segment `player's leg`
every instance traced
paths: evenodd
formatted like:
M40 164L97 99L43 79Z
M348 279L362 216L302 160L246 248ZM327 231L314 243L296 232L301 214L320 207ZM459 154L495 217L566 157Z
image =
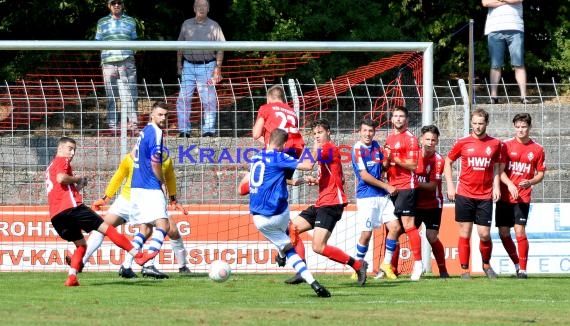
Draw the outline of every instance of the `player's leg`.
M515 266L515 269L518 273L519 267L519 259L516 247L513 241L510 231L513 226L514 228L515 220L514 211L515 205L507 202L500 201L496 203L495 224L498 229L499 235L504 248L511 259Z
M104 239L104 234L97 231L91 232L87 240L87 249L85 255L83 259L83 264L85 265L93 254L101 245ZM109 209L107 213L103 218L105 222L115 227L117 227L125 223L125 220L122 213L116 208L118 207L113 208L119 200L118 198Z
M478 202L475 220L475 224L477 225L477 231L479 235L480 241L479 247L482 259L483 269L488 278L495 279L497 276L490 264L490 260L492 255L492 250L493 246L490 231L492 220L492 213L493 205L492 200L479 200Z
M516 205L515 214L515 226L514 224L515 235L517 240L520 268L517 274L517 278L527 279L527 272L526 274L529 248L529 243L526 234L526 226L528 219L530 207L530 203L520 203Z
M179 273L186 275L191 273L190 269L187 266L187 251L186 249L175 220L170 217L169 219L170 227L168 234L170 241L171 246L178 265Z
M356 246L356 258L361 260L365 258L369 248L369 244L371 239L373 230L381 226L381 211L379 205L379 197L370 197L368 198L357 198L356 203L357 207L356 220L356 231L361 234Z
M423 272L423 267L421 245L421 238L418 230L415 224L415 208L417 200L417 192L413 189L399 190L394 206L395 208L394 213L400 217L404 231L408 237L414 261L414 265L411 278L414 282L420 279Z
M432 252L435 258L438 268L440 274L440 278L448 278L449 276L446 266L445 257L445 251L443 245L438 237L441 220L442 208L434 208L430 209L425 209L416 211L421 218L426 228L426 237L432 248Z
M78 239L80 240L73 241L76 247L74 253L71 258L70 267L68 273L68 278L64 284L67 286L78 286L80 285L77 279L77 274L82 267L82 260L86 250L86 243L84 238Z
M131 191L131 214L130 219L132 224L143 224L147 227L152 227L153 223L156 228L156 232L154 232L152 238L150 239L148 251L144 252L140 257L135 257L135 262L142 266L148 261L158 255L159 251L170 228L168 217L166 200L164 195L160 189L149 189L133 188ZM146 227L141 226L141 230Z
M139 230L133 237L131 243L134 248L142 252L142 249L146 241L150 236L152 232L152 225L140 224L138 226ZM120 277L127 278L136 278L137 276L132 269L132 265L134 260L134 257L130 255L125 256L118 273Z
M381 220L385 225L387 233L385 243L385 251L383 260L380 265L380 271L384 275L389 279L397 279L397 277L392 266L392 261L395 254L399 254L396 251L398 244L397 240L402 230L400 222L395 214L394 216L394 205L391 199L387 197L385 197L378 199L382 202L380 204L381 210ZM380 272L378 276L381 277Z
M365 283L367 278L367 271L368 263L363 260L358 260L350 256L339 248L332 246L327 243L334 228L342 216L344 208L342 205L337 205L333 206L324 206L317 208L317 215L315 225L320 225L314 228L313 237L312 248L315 253L322 255L334 261L342 264L351 266L358 273L358 282L362 287Z
M475 200L460 195L456 195L455 206L455 220L458 224L459 229L458 246L458 251L460 266L462 270L461 278L466 279L470 278L469 264L470 258L470 248L471 234L476 212Z
M309 230L313 229L316 218L316 209L314 206L310 206L304 210L297 216L291 220L292 227L296 228L299 235ZM305 247L301 237L297 237L296 245L295 243L294 247L295 251L299 256L302 260L306 262L305 257ZM287 284L299 284L304 282L304 280L299 274L295 274L294 276L284 281Z

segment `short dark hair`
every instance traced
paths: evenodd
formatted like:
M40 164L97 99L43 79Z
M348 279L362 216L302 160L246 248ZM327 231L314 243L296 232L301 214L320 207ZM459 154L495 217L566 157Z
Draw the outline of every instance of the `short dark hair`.
M528 127L532 125L532 119L530 114L528 113L519 113L515 115L512 121L514 125L517 121L522 121L527 123Z
M323 118L324 119L319 119L312 122L310 126L311 129L313 129L319 126L328 131L330 130L330 124L328 120Z
M375 129L379 126L379 124L378 122L368 118L364 118L360 120L359 126L360 130L362 126L363 125L369 126Z
M161 108L167 110L168 110L167 104L165 102L161 101L157 101L153 103L152 110L154 110L156 108Z
M58 146L64 144L69 143L76 144L76 141L72 138L65 136L63 137L61 137L58 142Z
M285 130L278 128L276 128L271 132L269 142L271 144L282 146L285 144L288 139L288 134Z
M393 108L392 112L399 111L400 111L404 112L406 117L410 116L409 115L409 113L408 109L404 106L397 106Z
M438 136L439 138L440 134L439 130L436 125L431 124L433 125L427 125L422 127L421 130L421 135L423 135L428 132L429 132Z
M489 116L488 112L483 109L476 109L472 111L471 115L471 119L474 117L472 116L477 116L484 117L485 122L488 123L489 121Z

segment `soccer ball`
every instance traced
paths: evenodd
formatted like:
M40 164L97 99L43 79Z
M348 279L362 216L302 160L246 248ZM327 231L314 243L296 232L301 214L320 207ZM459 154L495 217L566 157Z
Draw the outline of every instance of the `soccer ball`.
M231 269L228 263L224 261L220 260L217 260L212 262L210 266L209 277L212 280L216 282L223 282L227 280L230 276L231 274Z

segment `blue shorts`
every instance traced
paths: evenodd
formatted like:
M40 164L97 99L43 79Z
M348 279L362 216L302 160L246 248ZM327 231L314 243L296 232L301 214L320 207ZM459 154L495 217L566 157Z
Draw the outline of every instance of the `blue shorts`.
M513 30L507 30L509 31L491 32L487 37L489 54L491 61L491 69L500 69L504 64L504 59L506 47L508 47L510 56L510 62L513 67L524 67L524 32Z

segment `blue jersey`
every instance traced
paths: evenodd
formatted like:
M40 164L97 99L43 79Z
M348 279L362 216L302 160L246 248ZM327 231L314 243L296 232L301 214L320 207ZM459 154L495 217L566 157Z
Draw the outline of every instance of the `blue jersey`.
M360 171L366 170L371 176L381 181L382 171L382 164L384 157L378 142L373 140L370 147L359 141L354 144L352 151L352 164L354 172L356 176L356 198L365 198L383 196L385 196L389 193L383 189L367 183L361 179Z
M157 162L161 164L163 163L162 154L166 155L166 153L162 153L163 149L163 142L162 131L155 123L149 123L140 133L135 149L134 166L131 184L131 188L154 189L161 189L161 185L160 182L153 172L151 164L153 162Z
M288 191L284 172L288 169L295 169L299 163L297 159L284 153L271 150L267 152L263 151L253 156L250 165L250 178L249 182L250 190L250 210L252 215L261 215L269 217L280 214L288 208Z

